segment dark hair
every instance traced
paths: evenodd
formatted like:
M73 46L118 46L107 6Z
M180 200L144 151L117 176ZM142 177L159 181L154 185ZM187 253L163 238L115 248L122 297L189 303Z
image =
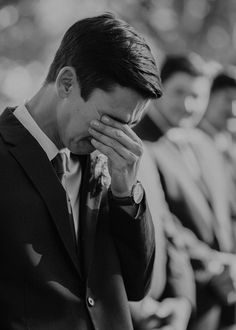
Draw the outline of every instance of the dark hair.
M212 81L210 90L210 94L211 94L219 90L229 88L236 88L236 76L234 76L232 72L230 72L225 69L217 74Z
M158 69L149 47L141 36L129 25L123 21L116 18L112 13L106 13L99 16L83 19L75 23L68 29L63 38L59 48L51 65L46 79L46 83L54 82L61 68L68 65L74 67L81 90L81 96L86 100L95 88L99 88L108 91L114 84L118 84L124 87L128 87L133 89L140 93L144 98L158 98L162 95L160 79Z
M167 55L162 65L160 74L162 82L164 82L176 73L186 73L193 77L196 77L200 75L200 71L198 70L193 62L188 55Z

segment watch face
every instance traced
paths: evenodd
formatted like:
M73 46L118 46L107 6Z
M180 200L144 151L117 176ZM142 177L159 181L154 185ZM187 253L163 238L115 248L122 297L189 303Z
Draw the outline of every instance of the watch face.
M132 192L133 198L135 203L138 204L142 201L144 193L143 188L140 182L138 182L133 188Z

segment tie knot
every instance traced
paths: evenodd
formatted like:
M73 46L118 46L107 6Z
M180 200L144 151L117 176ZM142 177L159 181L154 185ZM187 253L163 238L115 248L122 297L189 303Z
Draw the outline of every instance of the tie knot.
M57 175L61 182L63 176L65 172L64 166L63 155L60 153L58 153L52 160L51 162L54 168Z

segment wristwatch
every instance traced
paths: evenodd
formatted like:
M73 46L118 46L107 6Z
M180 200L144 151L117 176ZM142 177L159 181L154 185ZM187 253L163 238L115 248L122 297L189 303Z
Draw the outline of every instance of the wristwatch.
M144 189L141 183L142 182L137 181L137 183L133 185L132 190L131 188L131 193L129 196L123 197L117 197L112 194L111 189L108 191L110 191L110 195L112 200L119 205L124 206L129 206L127 205L133 206L131 205L136 205L140 204L143 198L144 194Z

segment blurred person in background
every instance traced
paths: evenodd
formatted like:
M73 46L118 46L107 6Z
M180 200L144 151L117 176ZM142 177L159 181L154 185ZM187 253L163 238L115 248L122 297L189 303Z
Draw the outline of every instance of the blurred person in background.
M234 103L236 99L236 75L235 68L231 67L233 68L223 69L214 76L211 83L208 102L207 107L201 120L198 126L214 139L218 140L217 139L218 133L224 133L228 131L228 120L233 117L233 109Z
M234 142L228 126L230 121L234 116L234 109L236 102L236 73L234 67L227 67L229 68L224 68L213 77L211 84L208 103L204 115L199 123L198 127L204 131L212 140L215 144L216 148L219 152L219 156L221 157L222 165L225 170L225 176L228 180L229 192L228 190L229 199L231 199L232 215L235 219L236 213L235 199L236 197L236 150Z
M147 291L150 283L155 252L154 229L142 186L136 179L142 151L142 143L130 127L138 122L148 101L161 96L160 80L157 68L149 47L144 40L132 27L110 13L77 21L67 30L53 60L44 84L36 94L25 103L15 108L7 108L0 117L0 148L1 220L0 229L1 235L0 308L1 312L0 329L86 330L91 329L116 330L133 329L128 300L141 300Z
M144 152L140 164L138 176L145 189L146 196L154 224L156 241L156 252L154 264L153 274L149 291L145 298L138 302L130 302L130 306L135 330L167 329L184 330L188 327L189 320L195 310L196 304L195 282L193 272L188 255L181 236L182 226L176 220L170 212L166 203L159 176L152 158L149 154L148 149L144 143Z
M198 69L189 57L184 55L171 55L166 57L161 70L164 95L160 102L153 102L151 109L137 126L135 131L141 139L151 142L149 149L160 173L163 187L170 210L195 237L191 240L188 235L184 235L187 244L194 269L197 287L197 312L195 321L191 324L191 329L218 329L222 321L224 326L235 326L234 304L236 299L236 294L233 284L233 278L232 266L235 261L235 256L231 253L235 251L235 240L233 236L230 206L227 193L227 185L219 156L210 138L197 128L180 128L181 124L193 115L194 104L197 94L195 82L200 73ZM225 304L227 308L227 318L220 315ZM218 290L219 286L223 290Z

